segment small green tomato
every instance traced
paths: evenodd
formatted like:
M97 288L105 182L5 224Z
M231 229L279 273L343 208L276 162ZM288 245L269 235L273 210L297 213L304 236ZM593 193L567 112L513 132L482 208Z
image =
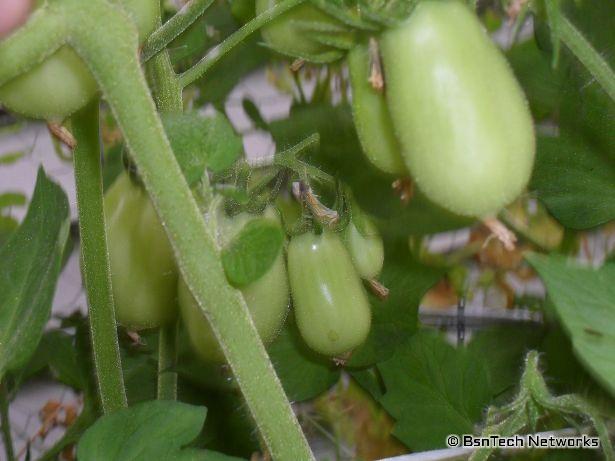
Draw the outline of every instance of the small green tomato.
M280 253L270 268L262 277L246 286L241 288L241 292L247 305L256 328L260 335L263 342L267 344L274 340L281 328L287 315L289 303L289 289L283 250ZM205 316L192 295L185 281L180 277L178 288L178 297L182 318L187 330L190 341L195 352L204 361L208 363L219 363L224 362L224 355ZM259 216L243 213L231 218L221 217L218 225L219 235L219 240L223 246L227 245L241 230L246 224ZM263 215L279 224L279 217L270 207Z
M362 225L360 230L351 219L344 233L344 241L356 269L361 278L369 280L377 277L380 273L382 269L384 261L384 248L383 241L374 224L366 217L362 216Z
M293 237L289 245L288 252L289 275L297 325L301 335L309 347L319 353L333 357L339 357L351 351L363 343L369 334L371 322L371 311L368 299L359 276L346 249L337 233L325 232L320 235L308 233Z
M286 12L262 28L261 33L266 43L277 51L289 56L300 58L315 56L332 50L332 48L310 38L310 32L302 29L309 22L318 22L333 25L339 25L338 21L315 7L306 2ZM256 15L260 14L276 6L282 0L256 0Z
M70 46L63 46L53 54L31 69L0 87L0 102L13 112L29 117L50 120L62 120L81 108L94 97L98 90L97 83L83 61ZM159 0L122 0L122 4L136 24L139 32L139 39L142 43L157 25L159 8Z
M367 45L358 45L348 54L348 62L352 91L352 109L355 126L363 151L370 162L379 169L385 172L396 175L407 175L407 170L401 153L401 149L395 134L384 94L376 90L369 81L370 75L370 53Z
M177 315L177 303L176 299L178 272L173 252L164 229L145 190L133 184L128 174L122 173L106 193L104 201L112 285L115 304L116 321L132 331L157 327L173 322Z

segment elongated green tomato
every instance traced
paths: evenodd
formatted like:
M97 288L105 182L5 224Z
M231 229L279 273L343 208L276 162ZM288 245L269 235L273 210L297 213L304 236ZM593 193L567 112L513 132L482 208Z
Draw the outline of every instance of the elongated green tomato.
M262 28L261 33L266 43L280 53L294 57L307 58L331 51L330 47L310 38L311 31L305 30L309 22L317 22L334 26L340 25L338 21L306 2L286 12ZM260 14L272 8L283 0L256 0L256 15Z
M382 269L384 261L384 250L383 241L374 224L367 217L362 217L361 229L359 229L351 219L344 233L344 241L356 269L361 278L366 279L374 279L379 275Z
M460 215L482 218L493 214L512 201L526 186L532 170L535 148L533 124L525 97L506 60L483 29L478 19L461 1L422 1L404 24L383 33L380 45L384 63L388 106L407 166L419 188L434 202Z
M352 109L355 126L363 151L370 162L379 169L387 173L398 175L407 175L407 169L401 153L401 148L395 134L384 94L374 89L369 81L370 73L370 54L367 45L357 45L348 55L348 63L352 92Z
M290 282L297 324L301 335L309 347L319 353L333 357L340 356L351 351L364 342L369 333L371 322L371 313L370 306L359 276L345 247L338 235L330 231L319 235L308 233L293 237L288 247L288 261Z
M70 46L64 46L52 55L28 71L0 87L0 102L13 112L29 117L50 120L62 120L84 106L97 93L97 83L82 60ZM158 0L122 0L127 11L135 21L139 31L139 35L141 42L152 32L156 25L158 8Z
M106 193L104 203L107 230L112 283L116 318L119 323L131 330L137 330L158 327L174 320L177 315L177 287L178 271L169 241L147 194L143 189L133 184L126 173L122 173Z
M280 253L270 268L262 277L246 286L240 290L248 307L257 330L263 342L267 344L274 340L281 328L287 315L289 304L289 289L283 250ZM184 280L180 277L178 288L178 297L182 318L187 330L189 338L194 350L201 359L209 363L216 362L220 363L224 362L224 357L211 328ZM220 241L222 245L227 245L238 232L249 222L259 216L243 213L232 218L223 218L218 227L220 231ZM267 209L264 215L279 224L279 216L271 209Z

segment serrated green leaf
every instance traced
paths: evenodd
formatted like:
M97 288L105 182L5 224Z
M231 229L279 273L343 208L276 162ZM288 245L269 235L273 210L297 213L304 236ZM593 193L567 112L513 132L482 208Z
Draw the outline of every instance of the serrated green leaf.
M162 118L164 126L179 164L189 185L193 185L201 179L206 167L215 172L221 172L232 166L242 152L242 140L235 132L225 115L218 113L206 118L194 112L177 114L173 113L163 114Z
M150 401L138 404L104 416L85 432L78 445L77 458L84 461L96 460L139 461L185 459L200 459L198 458L184 458L184 456L193 456L192 452L183 454L181 448L196 438L201 431L208 409L173 401Z
M22 206L26 204L26 197L24 194L15 192L8 192L0 194L0 208L15 207Z
M558 138L539 136L537 142L537 155L530 188L546 206L552 215L565 226L574 229L587 229L615 219L615 162L607 155L576 138L562 135Z
M281 250L284 239L284 235L278 223L266 218L257 218L245 225L241 230L222 251L222 262L228 280L234 285L239 287L248 285L263 276L270 268Z
M378 365L387 391L380 400L384 408L397 420L393 434L414 451L419 451L445 447L447 435L473 433L475 423L481 420L484 407L490 402L492 395L490 390L488 374L480 357L465 349L454 349L442 336L425 332L419 332L402 348L397 350L392 358Z
M553 254L549 256L530 254L527 259L538 272L545 284L559 318L572 342L574 352L590 373L600 383L615 397L615 323L615 264L606 264L601 269L584 268L572 263L562 256Z
M21 226L0 249L0 378L8 371L17 369L25 364L37 347L50 314L51 306L61 265L62 256L69 229L69 212L68 201L64 192L57 184L49 180L41 168L38 173L37 181L29 210Z
M281 381L288 398L292 401L304 401L315 397L328 389L336 383L340 375L340 369L331 361L310 350L301 338L293 319L289 319L275 341L268 346L268 352L277 374Z
M499 396L507 390L513 390L518 381L522 371L522 366L526 351L536 346L543 335L541 329L533 326L522 326L518 325L510 326L506 325L478 331L467 346L469 351L476 356L483 358L489 377L492 394Z
M404 241L400 245L386 247L385 262L379 281L390 290L386 300L381 300L371 293L370 298L372 309L372 324L369 336L365 343L354 352L347 366L354 367L364 367L388 359L398 347L410 338L417 328L418 320L417 314L420 301L427 290L446 274L444 270L425 266L412 258Z

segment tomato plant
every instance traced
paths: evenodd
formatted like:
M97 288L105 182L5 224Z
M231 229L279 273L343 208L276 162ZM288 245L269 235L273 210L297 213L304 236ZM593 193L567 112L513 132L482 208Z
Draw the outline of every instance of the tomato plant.
M40 0L25 24L0 2L0 419L3 459L270 459L274 460L361 459L451 458L459 455L450 445L473 435L481 446L465 447L472 461L487 460L498 450L484 443L495 435L516 441L526 434L573 444L580 427L600 450L576 449L571 457L614 460L613 435L615 320L613 308L615 188L615 76L612 59L614 2L527 0L343 0ZM72 389L61 403L51 398L40 411L43 427L24 439L12 406L44 381ZM515 458L549 459L562 453L521 447ZM31 197L32 165L41 162ZM52 427L64 436L43 439Z

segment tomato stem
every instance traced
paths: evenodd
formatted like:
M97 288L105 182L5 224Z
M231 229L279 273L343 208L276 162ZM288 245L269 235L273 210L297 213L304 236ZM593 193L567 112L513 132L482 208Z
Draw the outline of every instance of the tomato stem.
M177 334L178 322L173 322L172 324L163 326L159 328L158 361L157 399L161 400L177 400L177 374L175 370L177 358Z
M567 18L562 15L560 21L560 37L563 42L581 62L603 88L612 100L615 101L615 74L607 62L592 46L582 34Z
M178 78L172 66L169 55L168 50L161 48L162 52L157 54L146 66L146 70L150 83L151 91L157 106L162 113L183 112L182 89L179 85ZM159 328L157 398L161 400L177 400L177 372L175 371L177 359L177 341L178 321L170 325L165 325ZM192 15L200 14L211 4L213 0L194 0L188 4L173 18L166 23L168 24L180 15ZM160 10L158 16L158 22L161 23ZM197 15L187 26L197 19Z
M157 54L195 22L212 4L214 0L192 0L187 3L172 17L149 36L142 50L142 61L146 62Z
M234 47L243 42L246 38L277 17L306 0L284 0L268 10L262 13L246 24L227 38L220 44L211 49L199 62L182 74L180 76L180 84L184 88L203 76L223 57L231 51Z
M98 100L94 100L72 118L73 133L77 142L73 157L74 162L82 256L83 260L83 277L88 302L91 338L98 385L103 411L107 413L117 410L127 405L122 372L114 311L103 207L103 188L100 156Z

